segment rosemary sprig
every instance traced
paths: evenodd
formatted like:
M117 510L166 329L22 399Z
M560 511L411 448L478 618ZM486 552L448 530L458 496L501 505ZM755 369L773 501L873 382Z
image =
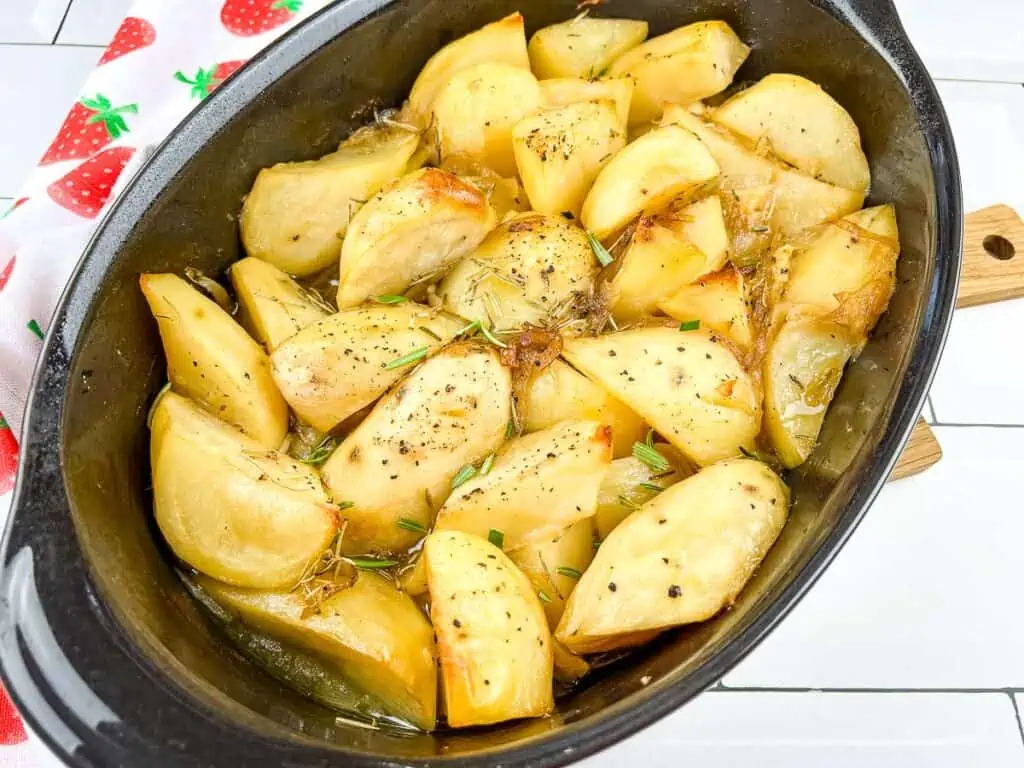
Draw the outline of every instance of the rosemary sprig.
M428 532L426 527L414 520L402 517L398 520L397 525L398 527L408 531L424 535Z
M407 354L393 360L387 363L383 366L385 370L391 370L418 362L426 358L429 348L424 346L416 349Z
M658 450L654 448L653 439L654 433L652 429L643 443L639 442L635 442L632 449L632 455L652 469L656 473L666 472L672 467L667 459Z
M453 491L463 484L467 482L477 474L477 470L472 464L466 464L456 473L451 482L451 488Z
M565 566L560 566L555 570L558 574L578 580L583 574L577 569Z
M605 267L613 262L614 258L593 233L588 230L586 233L590 246L600 264Z
M495 529L490 529L488 533L488 541L493 545L503 550L504 538L504 534L502 531Z

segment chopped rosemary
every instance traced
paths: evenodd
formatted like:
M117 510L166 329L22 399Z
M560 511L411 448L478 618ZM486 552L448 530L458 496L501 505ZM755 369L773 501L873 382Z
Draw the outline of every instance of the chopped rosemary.
M358 568L367 570L382 569L398 565L399 561L391 559L383 559L356 557L345 558L353 565Z
M409 353L393 360L384 365L384 370L391 370L418 362L424 359L428 353L428 348L424 346L416 349Z
M607 266L613 262L614 258L593 233L588 230L586 234L590 245L597 259L602 266Z
M515 432L515 426L513 420L510 419L507 424L505 434L505 439L507 440L512 438Z
M680 323L679 328L680 331L691 331L696 330L700 328L700 320L688 320Z
M491 453L486 457L481 466L479 472L480 476L486 475L489 473L493 465L495 458L495 454Z
M507 348L507 344L499 340L487 326L481 323L480 327L480 331L489 342L501 348Z
M439 341L443 341L443 338L428 327L426 326L419 326L419 329L436 340Z
M617 498L619 503L624 507L634 511L640 509L641 505L635 501L629 498L623 494L619 494Z
M416 533L425 535L428 531L423 525L414 520L402 517L398 520L397 525L399 528Z
M408 301L407 297L402 295L388 294L385 294L374 297L374 301L381 304L385 304L389 305L402 303Z
M654 448L653 441L654 433L652 429L643 443L639 442L635 442L632 449L632 455L645 464L657 473L665 472L669 470L671 466L667 459L658 451Z
M666 489L664 487L650 482L643 482L639 484L639 487L658 493Z
M340 510L344 510L350 508L354 506L354 502L346 500L334 502L335 506Z
M551 603L552 599L541 589L538 593L539 599L544 603Z
M490 529L488 533L488 541L492 544L500 549L503 549L504 538L504 534L502 531L495 529Z
M313 466L319 466L323 464L331 454L337 445L337 439L331 436L326 436L301 461L306 464Z
M478 473L476 469L472 464L467 464L460 469L453 478L451 482L451 488L453 491L460 486L468 481Z
M561 566L556 569L556 573L575 579L581 578L582 574L579 570L569 567L565 566Z
M482 324L480 320L474 320L466 325L456 333L456 337L460 337L473 334L480 330Z

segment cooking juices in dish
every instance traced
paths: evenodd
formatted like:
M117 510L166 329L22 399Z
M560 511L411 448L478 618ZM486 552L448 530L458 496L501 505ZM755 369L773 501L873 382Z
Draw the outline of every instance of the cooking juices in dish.
M700 22L648 39L645 21L581 17L539 30L528 43L517 13L454 41L428 60L401 109L382 114L320 160L278 164L261 172L243 206L240 231L247 255L228 270L235 297L208 277L149 274L140 282L160 329L170 381L149 416L155 516L187 582L240 648L305 694L349 713L424 729L482 725L550 713L555 686L577 684L600 654L646 643L667 629L710 618L733 602L785 524L790 494L779 473L808 459L846 364L859 353L893 293L899 245L893 206L862 207L871 178L856 126L845 110L815 84L794 74L773 74L722 99L749 50L724 21Z

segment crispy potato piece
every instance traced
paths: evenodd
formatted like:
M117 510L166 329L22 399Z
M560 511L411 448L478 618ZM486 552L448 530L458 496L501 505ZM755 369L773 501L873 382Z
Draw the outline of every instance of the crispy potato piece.
M635 411L661 435L697 465L704 465L740 454L740 446L751 448L760 425L760 395L754 381L720 337L704 329L682 332L673 327L650 327L623 331L592 338L566 339L562 354L572 365L601 384Z
M542 104L541 92L536 79L529 70L505 64L487 62L460 70L439 91L432 108L433 122L437 135L441 162L452 156L475 162L503 176L510 176L516 173L512 134L514 126L521 120L539 109Z
M592 420L612 428L613 457L629 455L634 442L643 439L648 427L639 416L600 385L592 381L561 360L556 360L533 378L526 391L520 414L525 432L529 433L548 428L567 420Z
M552 637L554 668L554 679L565 684L574 684L589 673L591 666L586 660L572 652Z
M155 517L160 530L176 555L193 567L221 581L244 587L289 588L297 582L308 563L325 549L333 537L340 517L336 506L330 503L315 470L263 445L211 415L190 400L169 391L161 395L152 412L150 449Z
M737 36L728 24L722 21L705 21L678 28L666 34L652 38L616 59L608 70L608 77L632 77L635 86L630 115L630 124L636 124L659 118L666 103L689 104L719 93L729 86L736 72L748 56L750 49Z
M717 463L665 490L620 524L601 545L593 562L573 592L556 632L556 638L574 652L620 647L620 642L633 643L635 633L661 630L677 625L707 620L732 603L776 539L786 520L789 490L765 464L744 458Z
M329 315L331 309L272 264L252 257L248 257L234 263L230 269L230 278L239 302L241 323L245 329L271 352L303 328Z
M667 488L692 473L687 463L678 460L672 447L664 444L656 444L656 449L670 461L677 459L666 473L658 473L647 464L632 456L628 456L612 461L600 485L595 523L598 539L602 541L627 517L659 493L654 487Z
M601 170L583 204L581 218L583 225L601 240L624 228L633 218L646 211L655 211L667 205L672 199L714 182L718 176L718 165L703 144L692 134L674 125L668 125L645 134L616 154Z
M425 125L436 97L458 71L483 63L498 63L529 70L530 65L527 53L523 16L517 12L489 24L450 43L435 53L423 67L412 87L409 98L409 110L413 118Z
M604 100L582 102L544 110L517 123L513 132L513 144L516 164L533 209L539 212L556 215L567 211L578 217L584 200L598 174L616 152L626 145L625 131L619 124L613 101Z
M584 232L560 216L526 213L508 220L495 228L471 255L453 269L441 283L437 291L446 309L469 320L482 320L499 329L517 328L525 324L544 325L556 320L560 312L569 310L573 298L589 295L598 264Z
M682 287L673 295L657 305L666 314L681 322L697 320L701 326L722 334L742 351L747 351L752 345L753 337L749 307L749 300L742 276L733 266L728 265L719 271L701 278L696 282Z
M837 186L865 192L870 184L870 173L867 159L861 147L859 131L850 114L819 86L806 78L788 74L770 74L754 85L733 96L711 113L712 119L755 145L766 142L775 155L813 177Z
M511 379L494 348L467 343L450 346L425 362L381 399L363 422L350 433L322 467L322 479L335 498L352 501L342 549L345 553L402 552L416 542L420 536L397 525L403 517L429 528L435 510L449 494L452 479L464 465L478 462L501 445L510 416Z
M273 378L284 397L300 419L322 432L328 432L347 418L375 401L406 372L402 367L387 369L387 364L421 348L433 352L455 336L462 324L459 320L412 302L389 305L372 304L342 311L305 328L275 350L271 357Z
M505 550L510 551L544 542L570 525L595 513L599 486L611 459L611 429L591 421L567 421L550 428L511 440L498 451L488 474L474 476L453 491L438 513L434 530L458 530L486 538L491 529L503 532Z
M500 550L483 539L462 532L448 531L432 533L425 541L424 550L431 601L431 619L437 636L448 725L455 727L490 724L506 720L547 714L553 708L552 681L553 676L552 637L541 605L528 580Z
M141 274L140 287L158 324L167 364L168 376L175 391L197 400L222 419L238 427L265 448L278 448L283 442L288 426L288 409L272 378L269 361L265 352L220 306L200 293L177 275L165 274Z
M719 196L713 195L691 204L674 204L659 214L642 216L638 221L627 248L611 281L612 310L616 318L628 323L654 313L660 301L670 296L683 286L722 267L728 259L729 235L726 228Z
M378 294L402 294L417 280L445 270L477 246L497 220L485 194L479 188L437 168L425 168L403 177L369 201L352 219L341 250L337 301L340 309L353 307Z
M543 540L508 553L510 558L529 579L542 602L549 625L553 629L558 623L567 600L582 573L586 570L593 558L594 525L592 518L584 518Z
M396 126L373 126L358 131L341 143L338 150L315 161L280 163L260 171L242 209L240 224L242 241L248 255L262 259L293 275L307 276L332 265L338 257L349 221L361 205L402 172L421 140L418 133Z
M550 107L563 106L585 102L609 100L614 101L616 114L621 130L625 133L627 129L629 112L633 89L633 81L627 78L596 80L587 80L576 78L553 78L539 81L544 105Z
M648 22L639 20L578 17L571 20L541 28L531 37L528 47L530 64L538 78L580 78L591 79L601 76L616 59L645 40L648 32Z
M242 589L225 585L201 576L196 581L214 600L246 624L315 654L317 658L334 667L365 691L375 696L397 716L424 730L435 728L437 691L436 652L432 627L414 602L380 574L360 571L355 583L311 607L296 590L274 591Z

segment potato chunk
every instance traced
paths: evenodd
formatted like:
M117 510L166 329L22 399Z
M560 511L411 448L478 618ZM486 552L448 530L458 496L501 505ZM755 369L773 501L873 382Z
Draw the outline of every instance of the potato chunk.
M513 132L514 153L518 170L533 209L539 212L550 214L569 212L578 217L584 200L598 174L616 152L626 145L625 131L618 122L613 101L582 102L544 110L517 123Z
M593 519L588 517L580 520L537 543L509 552L509 556L530 581L542 602L549 625L553 629L557 626L567 601L578 580L594 557L594 530Z
M375 126L359 130L340 144L338 150L315 161L280 163L260 171L242 209L240 222L242 242L248 255L262 259L293 275L308 276L331 265L337 260L349 221L362 204L395 177L401 175L419 143L419 133L394 126Z
M682 287L669 298L659 303L658 307L668 315L681 322L699 321L701 326L722 334L743 352L747 351L752 346L753 336L747 294L742 276L733 266L729 265L719 271L701 278L696 282Z
M403 177L369 201L352 219L341 252L337 306L341 309L353 307L372 297L383 294L402 294L415 280L443 271L476 247L495 223L495 214L481 189L437 168L425 168Z
M433 629L414 601L379 574L361 571L354 583L312 607L295 590L267 591L231 587L203 577L196 579L203 590L218 603L246 624L313 653L365 691L377 697L391 713L419 728L432 731L436 722L437 677Z
M528 580L499 549L479 537L451 530L428 535L424 547L431 604L431 619L437 636L447 720L452 727L483 725L512 719L544 715L552 709L553 648L551 634L540 602Z
M576 78L553 78L539 81L544 105L550 107L565 106L582 102L588 102L610 100L615 104L616 117L623 132L627 130L629 111L634 83L628 78L593 80L587 80Z
M576 653L604 650L635 642L634 633L663 630L673 626L707 620L732 603L776 539L786 520L789 490L766 465L746 458L716 463L662 492L620 524L602 543L592 563L573 592L556 632L556 638Z
M597 510L595 521L598 538L603 541L622 521L648 501L665 489L692 473L687 462L674 461L674 449L664 444L656 444L655 448L673 464L667 472L657 472L647 464L632 456L628 456L612 461L599 489Z
M866 191L871 181L867 159L861 147L859 131L850 114L819 86L806 78L788 74L770 74L754 85L736 94L711 113L712 119L755 145L765 142L775 155L813 177L844 188Z
M466 464L476 463L501 446L510 416L511 379L494 348L467 343L450 346L425 362L381 399L362 423L341 444L322 467L322 479L335 498L352 501L342 549L349 554L404 551L420 537L398 525L402 517L429 528L434 514L450 491L453 477Z
M175 391L197 400L219 417L236 426L266 448L279 448L287 432L289 411L272 378L269 361L265 352L220 306L197 291L181 278L172 274L143 274L140 278L141 289L158 324L167 364L168 376Z
M667 205L672 199L714 182L719 172L717 163L702 143L692 134L674 125L668 125L645 134L616 154L601 170L583 204L581 218L583 225L601 240L624 228L633 218L646 211L655 211Z
M308 563L326 548L333 537L340 517L337 507L330 503L315 470L274 450L268 450L258 442L212 416L190 400L169 391L162 394L152 413L150 446L155 520L174 553L193 567L221 581L244 587L287 588L294 586Z
M242 324L256 340L263 343L270 353L303 328L331 314L331 309L272 264L252 257L247 257L233 264L230 270L231 281L238 299Z
M615 59L644 41L648 32L648 23L640 20L578 17L571 20L541 28L531 37L528 47L529 59L534 72L539 78L581 78L591 80L604 74Z
M665 103L689 104L719 93L729 86L736 72L748 56L750 49L738 37L728 24L722 21L703 21L685 26L649 40L617 58L608 69L608 77L631 77L635 84L629 123L636 124L659 118Z
M578 369L601 384L629 406L687 458L701 466L738 455L741 447L751 447L760 425L760 396L754 381L719 337L704 329L681 331L673 327L650 327L628 330L592 338L567 338L562 355Z
M432 353L454 337L462 324L459 320L412 302L389 305L371 304L340 312L307 327L280 346L271 356L273 377L283 396L299 418L321 432L328 432L354 413L371 404L406 372L402 367L386 368L389 363L422 348Z

